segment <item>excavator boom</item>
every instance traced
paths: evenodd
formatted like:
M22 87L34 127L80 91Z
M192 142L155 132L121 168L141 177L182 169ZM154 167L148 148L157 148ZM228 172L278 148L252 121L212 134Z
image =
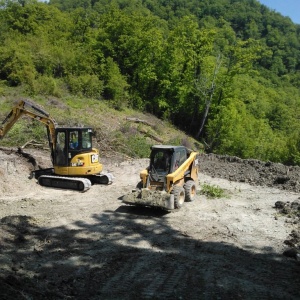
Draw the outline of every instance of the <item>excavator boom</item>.
M21 100L10 112L6 117L2 123L0 129L0 139L2 139L20 118L25 115L42 123L47 127L49 145L51 152L52 159L54 154L53 151L55 147L55 129L57 125L56 121L46 112L42 109L33 103L26 100Z
M43 123L49 128L51 135L51 141L54 142L55 138L55 129L57 125L56 121L46 112L34 104L30 102L25 100L21 100L10 112L6 117L2 123L0 129L0 139L4 137L7 133L13 126L18 120L21 116L26 115L31 118ZM34 112L28 111L27 107L32 109Z

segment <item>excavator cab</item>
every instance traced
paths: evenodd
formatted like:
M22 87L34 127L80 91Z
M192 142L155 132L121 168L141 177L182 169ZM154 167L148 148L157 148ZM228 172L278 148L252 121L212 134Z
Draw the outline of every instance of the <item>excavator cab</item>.
M102 170L102 164L99 163L99 153L97 149L92 148L92 136L93 132L92 128L86 127L83 128L79 127L64 128L66 127L57 127L55 130L55 144L53 157L54 173L63 176L86 176L100 173Z
M92 128L57 128L55 134L56 139L55 148L55 152L53 157L54 161L54 165L64 167L71 166L71 162L73 157L79 154L92 151Z

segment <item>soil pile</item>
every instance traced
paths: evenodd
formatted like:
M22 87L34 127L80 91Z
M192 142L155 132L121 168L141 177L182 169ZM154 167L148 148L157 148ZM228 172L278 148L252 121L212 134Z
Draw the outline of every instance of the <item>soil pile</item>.
M232 181L248 183L252 185L261 186L266 186L296 192L300 192L300 166L287 166L279 163L265 162L253 159L241 159L237 157L228 156L211 154L202 154L199 159L201 172L202 172L211 176L226 179Z

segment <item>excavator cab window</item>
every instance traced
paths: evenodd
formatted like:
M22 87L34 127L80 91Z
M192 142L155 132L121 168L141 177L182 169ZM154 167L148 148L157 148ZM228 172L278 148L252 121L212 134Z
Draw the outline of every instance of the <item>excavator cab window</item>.
M84 151L91 150L92 146L92 129L88 128L82 128L78 129L75 129L69 130L69 150L72 151L78 151L76 150Z
M66 166L67 164L66 142L66 133L63 131L58 131L56 134L56 143L54 160L54 164L60 166Z
M82 149L85 150L90 150L92 147L92 129L88 129L90 128L82 130Z
M69 148L73 150L75 150L79 149L79 134L78 130L73 130L75 131L70 131L69 134Z

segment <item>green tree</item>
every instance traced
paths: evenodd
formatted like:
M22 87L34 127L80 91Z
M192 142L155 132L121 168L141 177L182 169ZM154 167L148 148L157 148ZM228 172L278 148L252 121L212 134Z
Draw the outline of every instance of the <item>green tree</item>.
M184 17L171 32L167 41L167 46L163 54L164 65L163 65L160 88L165 99L169 101L163 100L157 104L164 110L164 116L169 116L177 123L179 117L184 123L191 113L196 109L198 112L201 99L200 99L195 87L195 83L201 75L203 60L212 53L215 30L211 29L204 30L200 30L197 23L193 17ZM203 106L204 101L201 102Z

